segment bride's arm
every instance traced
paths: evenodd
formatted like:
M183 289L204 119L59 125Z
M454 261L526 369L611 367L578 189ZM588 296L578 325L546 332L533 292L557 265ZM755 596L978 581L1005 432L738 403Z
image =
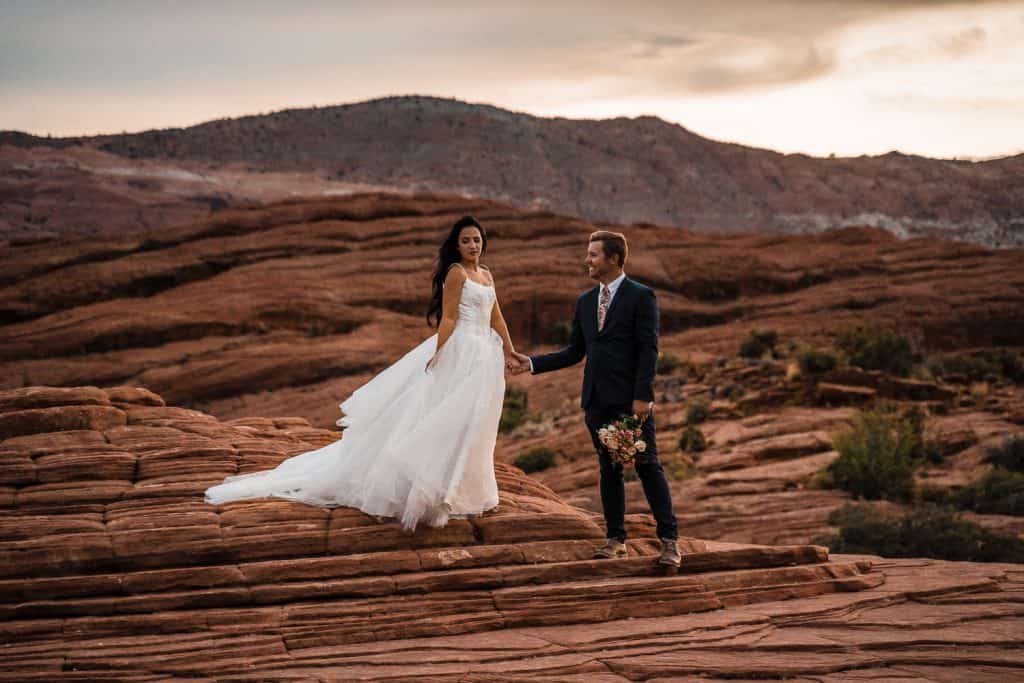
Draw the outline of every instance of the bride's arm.
M467 278L465 271L460 267L450 267L445 279L443 289L442 315L438 329L438 337L436 350L427 367L429 368L437 357L441 349L453 332L458 316L458 309L462 289Z
M503 351L506 356L510 356L515 353L515 349L510 337L507 325L500 308L497 296L495 296L495 302L492 311L490 322L491 326L496 330L503 341ZM494 278L488 269L492 287L494 286Z

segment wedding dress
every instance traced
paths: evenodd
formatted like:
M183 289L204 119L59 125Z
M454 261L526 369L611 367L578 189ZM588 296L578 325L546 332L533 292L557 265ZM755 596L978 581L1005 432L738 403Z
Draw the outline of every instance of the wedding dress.
M502 337L490 326L491 311L496 299L495 288L467 279L462 289L456 325L430 371L424 369L436 350L438 334L432 335L350 395L340 406L344 416L336 424L345 428L341 439L321 448L293 456L271 470L232 476L205 491L205 500L212 505L251 498L278 497L324 507L349 506L375 516L397 518L405 529L414 530L418 522L441 527L451 518L479 514L498 505L498 491L493 468L493 456L505 389Z

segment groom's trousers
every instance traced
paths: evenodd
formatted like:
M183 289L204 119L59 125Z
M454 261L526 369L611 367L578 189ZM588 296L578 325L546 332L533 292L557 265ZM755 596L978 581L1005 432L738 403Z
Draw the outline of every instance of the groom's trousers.
M598 430L603 426L632 412L632 405L606 407L594 403L585 411L585 422L591 435L600 462L600 491L608 538L624 542L626 538L625 521L625 491L622 464L614 461L598 436ZM647 452L637 455L634 466L657 526L657 536L663 539L676 539L678 535L676 518L673 509L669 487L664 471L658 458L654 415L653 410L642 426L643 438L647 445Z

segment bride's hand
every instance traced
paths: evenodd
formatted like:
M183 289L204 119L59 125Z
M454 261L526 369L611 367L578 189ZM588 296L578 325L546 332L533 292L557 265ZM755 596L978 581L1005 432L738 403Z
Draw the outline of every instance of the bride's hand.
M519 366L519 362L514 351L507 351L504 353L505 365L506 369L513 371Z
M505 355L505 364L507 369L515 375L522 374L530 369L529 358L523 354L519 353L515 351L511 351Z

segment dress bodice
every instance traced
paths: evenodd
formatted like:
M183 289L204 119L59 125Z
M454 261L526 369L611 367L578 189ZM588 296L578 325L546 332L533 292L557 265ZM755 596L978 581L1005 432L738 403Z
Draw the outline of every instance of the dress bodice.
M459 313L456 327L465 327L472 331L487 332L490 328L491 313L496 297L495 291L493 287L481 284L467 278L462 289L459 305Z

